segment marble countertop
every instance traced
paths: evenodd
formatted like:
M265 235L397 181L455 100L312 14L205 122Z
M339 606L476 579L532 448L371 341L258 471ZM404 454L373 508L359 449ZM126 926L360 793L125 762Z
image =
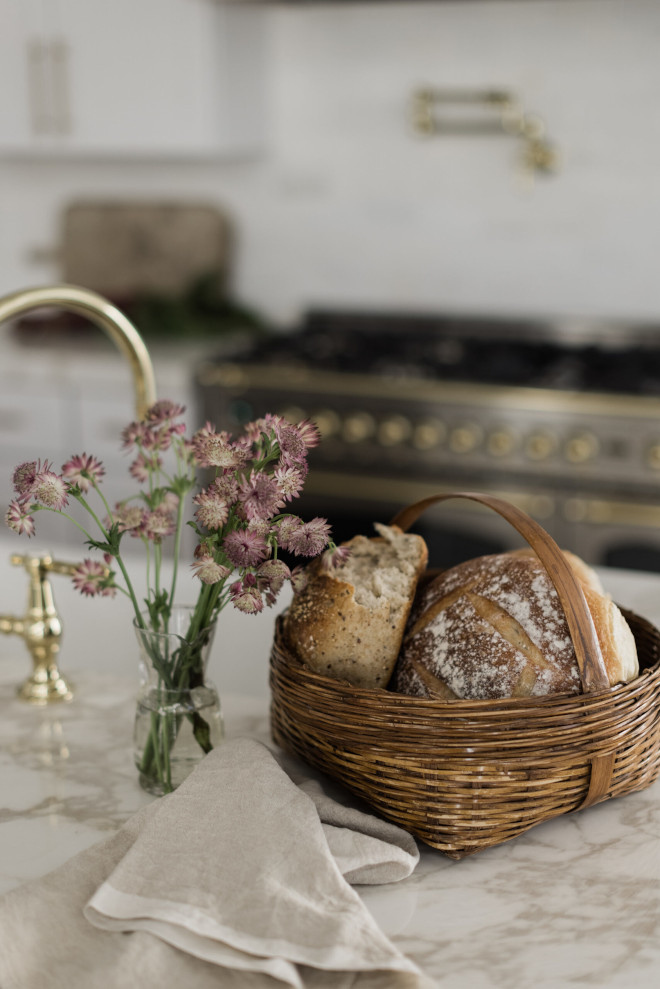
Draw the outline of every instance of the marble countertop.
M660 780L644 791L548 822L510 842L457 862L423 845L420 863L410 878L396 885L361 888L363 899L391 939L439 985L459 989L548 989L576 983L600 987L656 987L660 968ZM140 789L132 762L131 738L137 675L130 670L127 644L115 664L117 649L112 636L115 618L107 612L107 635L99 635L94 665L85 664L81 645L69 652L65 668L77 687L73 703L33 708L15 699L15 688L28 672L27 656L7 638L0 642L0 893L48 871L115 830L151 798ZM245 683L259 670L255 692L222 691L227 738L242 734L268 741L268 697L264 687L271 628L265 621L251 638ZM603 570L604 583L618 601L657 623L660 618L660 576ZM240 655L239 638L233 645L234 656Z

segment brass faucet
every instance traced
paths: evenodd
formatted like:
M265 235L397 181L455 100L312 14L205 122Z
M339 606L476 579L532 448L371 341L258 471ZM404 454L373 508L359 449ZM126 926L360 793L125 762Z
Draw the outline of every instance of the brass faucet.
M62 625L55 606L49 578L50 572L72 576L76 565L53 560L49 553L42 556L12 554L9 562L14 566L23 566L29 577L28 605L25 616L21 618L0 614L0 632L22 636L32 658L34 670L17 691L21 699L37 704L45 704L55 701L67 701L73 699L73 693L70 685L57 668L62 634Z
M107 333L129 361L133 375L136 399L136 412L139 419L144 418L147 409L156 399L153 367L148 351L139 333L122 312L103 297L93 291L70 285L56 285L23 290L0 298L0 324L34 309L45 307L61 308L87 317Z
M19 689L19 696L29 702L39 704L72 699L73 693L70 686L60 672L57 663L63 627L56 610L48 574L53 573L72 575L76 565L56 561L48 554L40 556L14 554L9 558L12 565L25 567L30 581L27 614L21 618L0 614L0 633L20 635L24 640L33 659L33 672ZM142 420L156 397L153 367L147 348L138 332L124 315L106 299L92 291L69 285L56 285L24 290L0 298L0 323L37 308L47 307L64 309L87 317L107 333L130 362L134 382L136 414Z

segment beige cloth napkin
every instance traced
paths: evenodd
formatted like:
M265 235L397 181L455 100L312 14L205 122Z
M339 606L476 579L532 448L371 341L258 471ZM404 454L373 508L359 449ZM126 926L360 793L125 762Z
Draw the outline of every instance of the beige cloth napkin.
M195 989L292 986L296 989L366 989L427 987L432 983L386 938L350 883L391 882L407 877L420 856L414 840L402 830L354 807L330 784L307 777L301 763L282 757L279 763L267 747L251 739L235 739L214 750L176 792L144 808L112 838L84 852L49 875L10 892L0 902L0 986L4 989L147 989L171 985Z

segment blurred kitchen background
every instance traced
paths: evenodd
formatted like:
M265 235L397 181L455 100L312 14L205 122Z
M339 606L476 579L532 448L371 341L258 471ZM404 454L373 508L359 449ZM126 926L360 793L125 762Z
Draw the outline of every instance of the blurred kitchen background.
M439 490L489 490L511 498L540 520L559 541L594 563L660 571L660 4L655 0L456 0L452 2L223 2L210 0L0 0L0 294L63 280L95 289L122 307L145 337L154 361L159 395L185 402L191 427L211 418L228 429L268 410L317 418L326 438L315 454L302 513L328 515L339 538L370 529L407 502ZM3 506L9 500L13 465L38 455L60 463L75 452L95 453L106 463L110 499L128 493L118 433L134 412L129 368L98 328L61 313L41 311L0 328L0 463ZM436 566L510 545L515 536L483 510L450 502L423 522ZM79 545L58 518L45 536ZM28 542L3 529L1 546L24 552Z

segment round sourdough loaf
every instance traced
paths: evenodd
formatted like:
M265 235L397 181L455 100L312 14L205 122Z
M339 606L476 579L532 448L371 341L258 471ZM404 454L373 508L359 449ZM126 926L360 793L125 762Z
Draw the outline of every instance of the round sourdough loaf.
M379 536L372 539L359 535L343 545L350 547L351 555L343 565L330 573L323 570L319 558L309 563L307 586L296 594L284 618L284 635L289 647L298 659L315 671L365 687L385 687L390 678L400 649L404 631L420 575L426 567L428 555L426 544L420 536L403 533L399 528L375 524Z
M496 699L581 691L580 674L566 619L551 579L532 549L475 558L444 572L420 591L411 613L391 687L398 692L430 698ZM595 625L610 683L627 682L639 674L635 640L620 610L605 593L595 572L574 554L564 553L582 587Z

